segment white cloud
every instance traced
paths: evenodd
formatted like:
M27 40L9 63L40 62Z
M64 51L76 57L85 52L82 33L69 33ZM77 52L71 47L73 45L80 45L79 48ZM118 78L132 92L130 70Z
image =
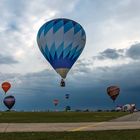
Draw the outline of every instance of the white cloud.
M11 55L15 57L20 63L12 67L8 65L4 67L6 73L10 68L10 73L12 72L19 73L23 73L34 72L42 70L42 69L50 67L48 63L47 63L45 59L39 51L36 41L36 36L39 29L42 24L47 21L53 18L58 17L59 17L65 13L65 14L70 12L74 9L76 4L77 4L78 0L74 1L75 0L68 2L62 0L58 1L52 1L40 0L36 1L20 0L22 1L13 0L12 2L6 1L5 0L1 2L0 6L0 10L1 16L0 23L2 23L2 25L0 28L1 33L0 36L0 41L2 45L1 50L2 54L5 55ZM23 68L26 67L26 70ZM0 71L3 72L3 70ZM66 6L61 6L64 5Z
M40 52L37 45L36 41L36 37L38 30L43 23L53 18L60 17L72 18L80 23L84 27L87 34L87 42L84 50L80 58L83 60L87 60L108 48L114 49L121 49L126 48L136 41L140 41L140 37L139 16L139 8L140 3L138 1L134 0L134 2L129 0L119 1L114 2L111 0L106 1L108 2L100 1L87 1L73 0L71 1L59 0L59 2L55 0L53 1L39 0L35 1L21 0L22 1L13 0L11 3L7 0L3 0L0 4L0 10L1 16L0 23L2 23L0 27L1 35L0 33L1 51L2 56L8 55L12 56L20 62L12 66L3 66L1 72L20 73L38 72L44 69L52 69ZM93 60L92 64L87 68L92 69L94 67L100 66L117 65L122 65L122 58L119 58L118 61L108 60L102 61ZM123 62L126 64L131 61L127 59ZM132 8L132 3L134 4Z

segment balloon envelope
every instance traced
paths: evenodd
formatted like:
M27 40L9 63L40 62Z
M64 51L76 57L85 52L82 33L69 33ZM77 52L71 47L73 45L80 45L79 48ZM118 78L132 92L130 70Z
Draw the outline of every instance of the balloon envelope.
M70 94L69 96L69 94L65 94L65 98L68 99L69 99Z
M14 106L15 102L15 100L14 96L10 96L12 95L5 97L3 101L3 102L8 109L10 109Z
M55 106L57 106L59 102L59 100L58 99L54 99L53 102Z
M5 93L11 88L11 84L8 82L3 82L1 86Z
M80 55L84 48L86 41L86 35L84 30L80 24L74 21L69 19L60 18L58 19L54 19L45 23L39 30L38 33L37 38L37 42L40 50L46 59L51 65L55 70L62 78L66 78L66 76L69 71L73 65Z
M66 108L66 111L71 110L71 107L70 106L66 106L65 110Z
M120 88L117 86L111 86L107 88L107 92L110 97L113 101L115 101L120 92Z

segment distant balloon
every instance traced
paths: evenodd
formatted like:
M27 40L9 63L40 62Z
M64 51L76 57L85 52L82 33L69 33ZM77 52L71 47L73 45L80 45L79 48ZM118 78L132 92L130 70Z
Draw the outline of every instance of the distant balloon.
M13 107L15 103L15 99L14 96L10 96L12 95L5 97L3 101L3 102L5 105L9 110Z
M116 86L111 86L107 88L107 92L110 97L113 101L115 101L120 92L120 88Z
M55 106L57 106L59 102L59 100L58 99L54 99L53 102Z
M64 79L66 78L67 74L82 52L84 48L86 41L86 35L84 30L80 24L70 19L58 18L59 19L54 19L45 23L46 24L42 25L38 32L37 38L37 42L40 50L46 59L59 75ZM61 81L61 86L64 87L65 85L64 81L62 79Z
M70 106L66 106L65 110L66 108L66 111L70 111L71 109L71 107Z
M3 82L1 86L5 93L11 88L11 84L8 82Z
M68 99L69 99L70 94L69 96L69 94L65 94L65 98Z

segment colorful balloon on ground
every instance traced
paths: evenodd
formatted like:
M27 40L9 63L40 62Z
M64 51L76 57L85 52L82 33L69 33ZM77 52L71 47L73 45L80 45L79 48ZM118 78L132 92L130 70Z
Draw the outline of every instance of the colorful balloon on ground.
M15 103L15 99L14 96L10 96L12 95L5 97L3 101L3 102L5 105L9 110L13 107Z
M107 88L107 92L110 97L113 101L115 101L120 92L120 88L116 86L111 86Z
M8 82L3 82L1 86L5 93L11 88L11 84Z
M65 94L65 98L68 99L69 99L70 94L69 96L69 94Z
M58 99L54 99L53 102L55 106L57 106L59 102L59 100Z
M74 21L69 19L60 18L58 19L54 19L45 23L39 30L38 33L37 38L37 42L40 50L46 59L60 76L64 79L66 78L67 74L80 55L84 48L86 41L86 35L84 30L80 24Z

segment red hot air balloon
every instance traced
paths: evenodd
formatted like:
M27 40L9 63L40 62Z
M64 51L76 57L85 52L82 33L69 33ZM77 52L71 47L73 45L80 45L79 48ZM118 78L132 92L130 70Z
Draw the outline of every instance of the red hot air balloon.
M55 106L57 106L59 102L59 100L58 99L54 99L53 102Z
M11 84L8 82L3 82L1 86L5 93L11 88Z
M107 88L107 93L113 101L115 101L120 92L120 88L116 86L111 86Z

